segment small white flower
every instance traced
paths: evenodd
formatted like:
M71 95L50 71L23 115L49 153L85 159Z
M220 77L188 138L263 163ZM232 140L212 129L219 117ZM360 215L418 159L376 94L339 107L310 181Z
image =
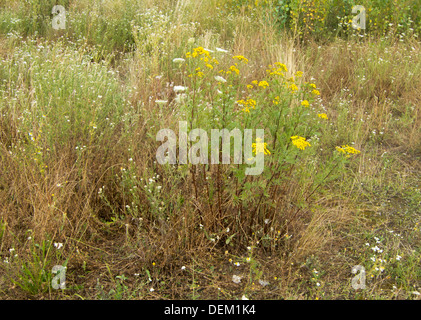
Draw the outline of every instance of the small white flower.
M175 102L179 104L181 104L186 100L187 96L186 94L182 93L183 94L178 94L174 99Z
M242 300L249 300L244 294L242 297Z
M64 244L55 242L54 244L54 248L55 247L59 250L63 245Z
M237 284L241 282L241 279L242 277L235 275L233 275L232 280L233 282Z
M319 281L318 283L317 281L316 286L318 286L319 288L320 285Z
M378 252L381 253L384 251L377 246L371 248L374 252Z
M181 86L174 86L174 92L179 93L179 92L183 92L187 90L187 87Z
M183 266L182 265L181 270L185 270L186 268L187 267Z
M130 162L134 160L131 158L128 159L129 163Z
M164 105L169 102L166 100L156 100L155 103L157 103L159 105Z
M173 59L174 64L175 63L179 63L180 64L186 61L184 60L186 59L180 58L177 58Z
M235 262L234 265L236 266L240 266L240 263L239 262Z
M217 80L219 82L226 83L227 81L227 80L220 76L215 76L215 80Z
M150 292L154 292L155 291L154 288L150 288L149 290Z
M260 280L259 279L259 284L263 286L264 287L270 284L269 283L268 281Z
M399 255L397 255L396 257L396 261L397 259L399 261L402 257Z
M215 50L218 52L227 53L230 51L220 48L216 47Z

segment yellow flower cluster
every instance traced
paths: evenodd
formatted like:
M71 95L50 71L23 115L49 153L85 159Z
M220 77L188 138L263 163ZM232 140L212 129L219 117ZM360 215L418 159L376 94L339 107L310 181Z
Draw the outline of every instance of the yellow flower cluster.
M226 72L226 74L232 74L230 73L235 72L238 76L239 74L239 69L237 67L237 63L233 64L235 65L230 66L229 71Z
M250 83L252 84L248 84L247 87L248 89L252 89L255 87L253 86L258 86L259 82L260 81L254 80Z
M186 53L186 57L189 58L193 57L194 58L198 56L203 55L209 58L210 58L210 53L202 47L198 47L194 49L193 48L193 52L188 52Z
M239 75L240 71L237 63L234 63L234 65L231 65L227 71L221 70L220 69L219 73L226 74L228 75L232 73L237 73L235 74ZM243 56L239 55L237 56L233 56L233 59L238 59L236 60L242 61L247 64L248 63L248 59Z
M354 148L349 146L350 145L344 145L341 147L336 147L336 150L341 153L345 154L349 157L350 154L358 154L362 152Z
M243 111L249 113L251 108L255 109L256 105L256 101L254 99L250 99L250 98L246 100L241 99L236 101L237 104L244 107L242 110Z
M200 78L201 77L205 76L204 75L204 73L202 72L200 67L199 67L195 69L196 73L194 75L195 75ZM194 74L190 74L190 75L187 76L189 77L193 77L193 75Z
M328 118L327 114L323 113L319 114L318 113L318 117L320 117L320 118L328 120Z
M289 87L291 90L291 92L294 92L298 90L298 86L294 83L292 83Z
M303 100L301 103L301 105L305 107L309 107L309 101L307 100Z
M258 84L258 86L265 88L269 86L269 83L268 82L263 80L264 81L260 81Z
M298 71L295 73L295 77L298 78L302 77L303 76L303 72L302 71Z
M281 62L277 62L273 64L275 65L268 65L269 69L266 70L266 72L270 75L279 75L284 76L284 72L287 72L288 70L285 64L279 63Z
M265 155L269 155L271 154L269 150L267 148L267 143L262 143L260 138L256 138L256 143L252 143L252 150L255 155L259 153L264 153Z
M268 4L268 0L264 0L260 1L259 0L255 0L255 5L256 7L259 6L259 1L262 6L265 4Z
M311 145L304 137L296 136L291 136L292 144L296 146L298 149L305 150L306 147L310 147Z
M273 101L273 104L278 105L280 100L280 97L278 96L276 96Z
M319 90L315 89L318 87L313 83L311 83L309 84L312 89L313 87L312 93L315 95L320 95L320 94Z
M187 58L193 58L200 57L200 60L204 62L205 66L210 69L213 70L214 68L213 64L218 65L219 61L211 56L209 52L210 51L208 51L202 47L198 47L194 49L193 48L193 52L187 52L186 55ZM199 69L201 68L196 68L196 73L195 75L199 77L203 77L204 73ZM193 77L193 74L190 74L189 77Z
M239 59L237 60L242 61L247 64L248 63L248 59L241 55L236 55L238 56L233 56L234 59Z

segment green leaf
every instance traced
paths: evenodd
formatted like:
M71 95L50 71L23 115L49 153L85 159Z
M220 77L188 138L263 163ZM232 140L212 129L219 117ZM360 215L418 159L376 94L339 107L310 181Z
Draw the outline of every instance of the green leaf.
M235 235L237 234L235 233L233 234L227 238L226 243L227 245L230 244L230 243Z

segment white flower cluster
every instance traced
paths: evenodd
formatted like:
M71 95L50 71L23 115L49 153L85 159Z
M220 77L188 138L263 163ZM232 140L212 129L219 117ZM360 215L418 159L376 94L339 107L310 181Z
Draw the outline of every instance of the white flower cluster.
M157 185L155 186L154 183L156 183L160 176L161 175L157 175L159 174L155 175L151 178L149 178L147 184L144 185L145 190L146 190L150 193L152 193L154 189L154 185L158 193L162 188L162 186L161 185Z

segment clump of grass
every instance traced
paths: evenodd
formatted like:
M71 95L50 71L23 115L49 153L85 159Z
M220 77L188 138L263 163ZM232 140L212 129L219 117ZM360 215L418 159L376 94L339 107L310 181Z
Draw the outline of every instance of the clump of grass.
M24 292L29 295L36 296L51 292L51 284L54 279L53 266L58 263L65 268L68 262L61 253L62 243L52 242L49 238L38 243L33 237L32 232L28 231L26 234L27 238L22 240L21 245L9 248L9 255L4 257L0 268L1 268L6 276L12 283L20 288ZM65 279L65 276L61 278Z

